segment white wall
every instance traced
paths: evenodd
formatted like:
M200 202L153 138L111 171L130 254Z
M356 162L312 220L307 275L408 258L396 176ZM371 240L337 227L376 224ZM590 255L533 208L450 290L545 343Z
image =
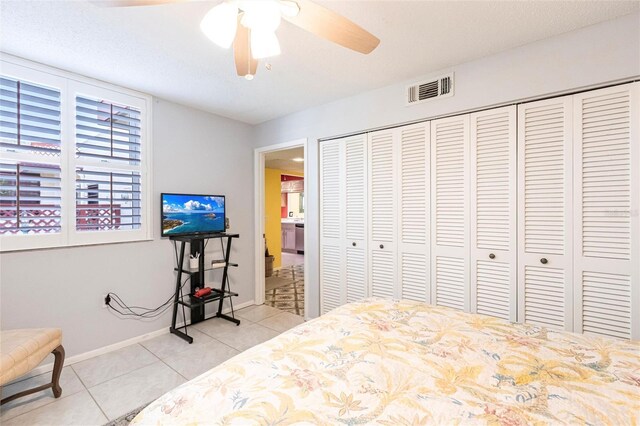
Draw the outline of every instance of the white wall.
M309 163L307 206L305 218L309 239L309 247L305 253L309 258L309 265L306 294L312 302L307 313L310 317L317 316L319 311L318 262L318 139L395 124L535 97L563 92L640 76L640 14L636 13L611 21L606 22L471 62L452 67L455 74L455 93L453 97L408 107L404 103L405 86L421 79L404 82L306 110L258 125L255 130L255 145L259 147L308 137L309 151L306 159Z
M231 286L240 295L234 303L252 301L254 296L253 205L253 151L251 145L252 128L248 125L155 98L153 108L153 155L154 207L154 241L146 242L3 253L0 257L0 320L3 329L34 327L59 327L63 329L63 341L69 357L167 327L170 323L170 311L154 321L122 319L101 307L103 295L109 291L119 294L128 304L151 307L161 304L171 296L175 285L173 268L175 263L173 247L169 240L159 238L160 218L160 192L179 192L226 194L231 231L240 233L241 238L235 241L232 259L241 265L231 271ZM213 239L208 250L217 247Z
M313 108L253 127L217 116L160 100L154 101L154 205L159 206L159 192L223 193L227 195L228 211L233 231L242 234L232 254L241 267L232 271L232 289L240 293L237 303L252 301L254 295L253 222L253 148L307 137L310 142L306 224L310 234L308 252L309 261L307 297L313 302L308 316L318 315L318 139L371 128L425 118L624 79L640 75L640 14L635 14L451 68L456 72L455 97L411 107L404 107L405 82ZM0 320L3 329L56 326L64 329L64 341L69 357L166 327L169 323L169 313L153 321L121 319L101 307L103 293L110 291L118 293L130 304L157 306L172 294L174 283L173 267L174 261L171 243L156 236L154 241L146 242L8 253L0 255ZM159 230L159 211L154 214L154 231Z

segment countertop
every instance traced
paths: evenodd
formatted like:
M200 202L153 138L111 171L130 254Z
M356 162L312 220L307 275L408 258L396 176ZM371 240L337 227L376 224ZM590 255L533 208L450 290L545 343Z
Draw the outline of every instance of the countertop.
M282 218L281 221L282 224L304 224L304 219L302 218Z

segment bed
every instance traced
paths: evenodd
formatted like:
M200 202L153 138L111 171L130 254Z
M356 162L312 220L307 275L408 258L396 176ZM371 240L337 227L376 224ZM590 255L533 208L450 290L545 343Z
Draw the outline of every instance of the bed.
M526 324L515 324L491 317L470 314L417 302L370 299L343 306L319 318L305 323L245 352L166 394L145 408L131 424L209 424L232 425L273 424L353 425L466 424L496 424L511 425L545 423L550 424L640 424L640 343L554 331Z

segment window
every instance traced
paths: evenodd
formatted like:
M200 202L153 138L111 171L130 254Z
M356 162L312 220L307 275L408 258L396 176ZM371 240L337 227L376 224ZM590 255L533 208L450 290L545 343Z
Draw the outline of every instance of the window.
M3 60L0 81L0 251L144 240L151 238L150 170L148 162L151 146L148 127L151 101L148 96L16 59Z

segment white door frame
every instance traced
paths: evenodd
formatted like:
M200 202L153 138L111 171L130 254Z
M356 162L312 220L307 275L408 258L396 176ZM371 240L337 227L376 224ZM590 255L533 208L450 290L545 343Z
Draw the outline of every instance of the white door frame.
M288 142L276 144L254 149L254 178L255 210L255 232L254 236L255 254L255 291L254 300L256 305L260 305L264 303L265 295L265 266L264 245L265 223L265 156L267 153L289 149L302 146L304 150L304 205L303 207L306 215L308 203L308 144L307 138L303 138ZM308 257L308 226L304 227L304 249L305 253L304 262L304 272L305 294L308 294L306 290L307 285ZM304 300L305 308L305 318L309 311L308 304L309 298L305 296Z

